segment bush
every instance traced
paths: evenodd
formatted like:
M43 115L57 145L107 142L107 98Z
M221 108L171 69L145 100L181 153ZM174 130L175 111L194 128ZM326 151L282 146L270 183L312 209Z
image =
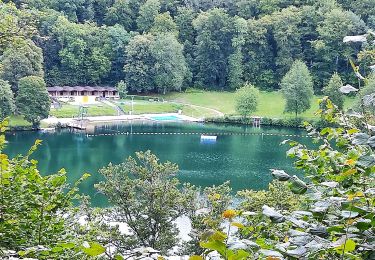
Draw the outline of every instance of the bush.
M173 177L178 173L178 166L170 162L163 163L159 163L159 159L149 151L136 153L136 158L129 157L125 162L118 165L114 165L110 164L99 172L104 176L105 180L96 185L99 191L108 197L109 202L114 205L115 217L117 221L127 223L132 232L132 236L135 240L134 247L139 246L151 247L158 250L165 252L175 246L177 242L178 231L174 222L177 218L193 209L195 200L195 190L188 185L184 185L181 191L179 188L180 184L177 178Z

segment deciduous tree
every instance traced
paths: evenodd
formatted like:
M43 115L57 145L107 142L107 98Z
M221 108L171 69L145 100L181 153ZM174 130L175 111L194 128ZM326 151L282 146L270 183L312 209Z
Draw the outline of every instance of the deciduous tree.
M338 73L334 73L331 78L328 84L323 90L324 95L328 96L333 103L340 109L342 109L344 104L344 97L340 91L340 89L343 85L341 78Z
M256 111L257 109L258 104L259 92L255 87L249 84L246 84L245 86L241 88L236 91L236 102L235 106L238 113L244 117Z
M12 115L15 109L14 97L11 88L10 84L6 81L2 80L0 80L0 120L2 120L6 117Z
M149 151L145 152L137 152L135 158L130 157L123 163L116 165L109 164L108 166L100 170L105 180L97 185L98 190L106 195L111 203L116 209L116 217L117 221L127 223L133 233L133 237L137 243L133 246L140 246L151 247L164 252L176 245L178 231L174 222L178 217L192 209L195 201L195 192L191 187L184 185L181 189L178 179L174 177L178 171L178 166L170 162L160 163L158 158Z
M32 123L34 127L38 126L39 122L43 119L48 117L50 109L51 103L46 87L46 83L44 82L43 78L35 76L28 76L20 79L18 86L19 90L16 99L16 104L18 112L25 117L26 120Z
M293 63L291 68L287 74L283 78L281 82L281 86L282 92L286 100L285 112L294 113L297 118L298 113L301 113L309 109L311 105L311 100L313 96L313 81L307 66L302 61L298 60Z
M138 30L144 32L149 32L149 31L154 23L155 17L159 14L160 8L160 4L159 0L147 0L140 8L139 12L139 16L138 16L136 21L137 23Z
M154 81L157 88L159 92L165 94L169 91L174 90L181 90L184 79L187 74L187 69L185 59L183 55L183 46L179 43L174 35L170 34L160 34L155 37L154 43L153 41L151 48L152 54L155 60L155 76Z
M7 49L4 53L1 59L1 65L2 67L0 75L2 79L7 80L12 86L13 90L17 90L18 81L22 78L28 76L37 76L42 77L44 76L43 65L43 55L42 50L38 47L30 40L26 40L18 43Z
M134 37L130 40L129 44L126 49L126 61L124 67L125 77L125 81L129 89L135 91L140 92L144 91L148 92L155 89L154 78L155 69L154 68L155 61L151 51L151 45L154 40L154 36L148 34L144 35L139 35Z

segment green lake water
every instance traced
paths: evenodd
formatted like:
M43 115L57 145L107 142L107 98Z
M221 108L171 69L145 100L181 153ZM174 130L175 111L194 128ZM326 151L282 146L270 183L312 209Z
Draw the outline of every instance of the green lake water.
M272 179L270 173L270 168L283 169L289 172L296 173L293 168L292 161L286 157L287 146L279 146L284 139L291 139L303 142L309 141L306 137L288 137L284 135L300 135L305 133L298 129L242 126L189 123L160 123L146 121L148 122L133 122L96 126L89 133L73 132L67 130L56 132L21 132L6 134L9 145L5 152L12 156L25 153L38 138L44 141L32 158L39 160L39 169L42 174L54 173L64 167L68 173L68 178L71 183L87 171L92 176L80 186L81 192L90 195L95 206L107 206L106 198L95 191L93 186L102 179L97 170L109 163L119 163L137 151L151 150L163 161L169 160L179 165L180 171L177 177L183 182L188 182L201 187L217 185L229 180L234 191L245 189L264 189ZM231 133L231 135L218 135L216 142L201 142L201 134L184 134L186 133ZM139 133L156 133L148 136ZM185 133L183 134L169 134L171 133Z

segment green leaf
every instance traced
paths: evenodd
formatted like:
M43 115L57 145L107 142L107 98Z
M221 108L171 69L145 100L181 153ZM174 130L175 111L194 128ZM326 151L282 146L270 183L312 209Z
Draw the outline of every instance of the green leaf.
M290 188L293 193L298 194L302 194L306 193L307 189L307 187L306 183L301 180L296 176L294 175L290 184L289 185Z
M97 256L102 254L106 251L104 247L99 244L95 242L93 242L89 243L90 247L88 248L83 247L82 250L83 252L89 256Z
M341 254L354 251L356 247L356 243L353 240L349 239L347 240L346 241L346 242L341 245L340 246L335 248L337 253Z
M351 135L352 134L358 133L360 131L357 129L351 129L346 132Z
M64 175L60 176L58 175L56 176L52 179L51 184L55 187L56 187L60 186L66 182L66 176Z
M345 232L345 227L343 226L331 226L333 227L328 227L327 230L329 233L335 232L337 233L341 233Z
M203 248L217 251L219 254L224 255L225 255L226 250L226 246L225 243L222 242L217 240L211 240L207 242L200 242L200 246Z
M189 260L203 260L203 257L202 256L194 255L192 256L191 257L190 255Z
M63 251L63 248L58 246L57 247L53 247L51 251L54 253L57 253Z
M60 244L60 246L66 249L71 249L75 247L75 244L73 243L64 243Z
M256 238L256 242L255 240L256 244L257 244L263 249L271 249L272 247L272 246L267 244L265 238L258 238L257 240Z
M124 260L124 258L120 255L115 255L114 260Z

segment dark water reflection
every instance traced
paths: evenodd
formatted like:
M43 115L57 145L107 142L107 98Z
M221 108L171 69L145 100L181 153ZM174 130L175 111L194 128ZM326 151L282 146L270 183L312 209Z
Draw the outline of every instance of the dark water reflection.
M98 169L110 163L120 163L127 157L137 151L151 150L163 161L168 160L179 165L180 171L178 178L183 182L189 182L195 185L202 186L217 185L229 180L234 191L248 188L255 189L265 189L271 179L269 168L277 168L295 172L291 160L286 158L285 153L288 147L279 145L282 141L291 137L280 136L278 135L303 134L302 130L285 128L271 128L263 127L259 129L247 126L205 124L136 122L126 123L97 126L89 130L91 134L126 132L133 133L144 132L165 133L206 132L215 133L219 132L244 133L258 133L257 135L231 135L219 136L215 143L202 143L199 135L124 135L87 137L85 133L72 133L68 131L62 131L53 133L33 132L21 132L7 135L9 146L6 151L11 156L26 152L36 139L43 139L43 144L33 156L39 163L39 168L42 174L48 174L56 172L63 167L67 170L69 181L73 182L86 172L92 175L80 188L82 192L93 197L93 205L98 206L105 206L107 203L101 195L97 194L93 186L101 180ZM303 142L307 142L308 138L298 137L291 138ZM274 136L262 135L260 133L268 133L279 134Z

